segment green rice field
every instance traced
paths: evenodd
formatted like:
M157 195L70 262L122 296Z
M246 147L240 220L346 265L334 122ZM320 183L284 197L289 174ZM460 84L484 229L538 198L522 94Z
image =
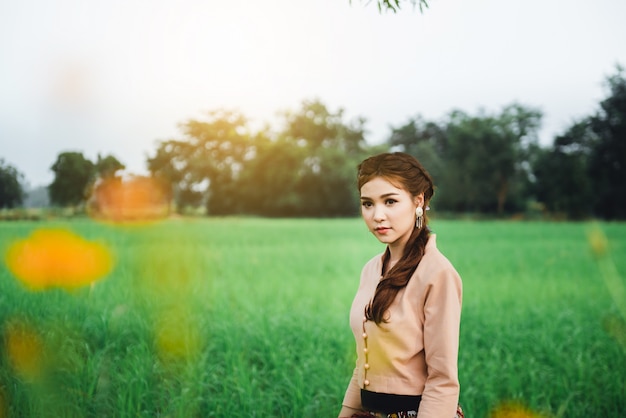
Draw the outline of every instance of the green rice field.
M348 313L363 263L384 249L359 219L297 220L242 218L174 219L152 225L114 226L86 220L0 223L0 333L0 418L157 417L179 418L206 417L336 417L355 362L355 346L348 322ZM519 417L535 416L577 418L626 417L626 224L443 220L431 221L441 251L451 260L463 278L464 296L459 363L461 402L468 418L495 417L504 405L516 405ZM33 231L47 228L64 228L89 241L104 243L114 258L113 268L101 281L76 289L30 290L10 272L5 254L15 241L28 239Z

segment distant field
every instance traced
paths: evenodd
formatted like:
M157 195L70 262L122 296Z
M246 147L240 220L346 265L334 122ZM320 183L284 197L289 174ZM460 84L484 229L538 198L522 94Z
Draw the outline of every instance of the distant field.
M150 226L124 228L88 222L0 222L0 249L3 255L14 240L26 238L37 228L64 227L87 239L105 243L115 256L113 271L97 284L69 292L64 290L28 291L9 272L4 262L0 265L0 324L3 343L0 360L0 418L7 417L312 417L336 417L354 364L354 342L348 324L348 312L363 263L383 249L358 219L320 220L221 219L173 220ZM465 282L460 354L461 400L468 418L485 417L502 403L515 402L537 413L567 418L626 416L626 352L626 335L619 333L620 314L586 240L591 224L566 223L434 220L432 224L440 248L456 266ZM626 223L604 223L599 226L609 239L609 257L626 287Z

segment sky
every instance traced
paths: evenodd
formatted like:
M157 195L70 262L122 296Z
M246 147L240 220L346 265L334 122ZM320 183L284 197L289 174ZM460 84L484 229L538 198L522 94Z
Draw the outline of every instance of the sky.
M473 0L432 0L422 14L405 1L400 13L379 13L375 1L341 0L110 0L97 2L81 0L0 0L0 157L23 173L30 188L51 183L53 174L50 168L59 152L78 151L94 161L98 154L116 156L132 174L146 173L146 158L157 150L157 141L182 137L179 125L188 119L202 119L209 111L220 109L237 110L250 119L252 128L267 123L280 130L279 112L297 110L304 100L318 99L333 112L344 108L346 119L366 117L367 140L371 145L385 141L392 126L400 126L418 114L429 120L441 120L454 108L475 114L481 109L494 114L513 102L538 108L545 114L539 140L546 146L576 120L594 113L607 92L604 80L615 72L617 63L626 66L626 1L620 0Z

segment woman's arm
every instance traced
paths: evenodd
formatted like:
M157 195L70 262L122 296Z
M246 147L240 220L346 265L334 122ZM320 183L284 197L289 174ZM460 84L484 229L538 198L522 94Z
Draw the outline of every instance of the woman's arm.
M352 377L348 386L346 390L344 398L342 404L342 408L339 414L339 418L350 417L355 413L362 412L361 408L361 402L360 389L358 385L357 368L355 367Z
M462 284L458 273L453 269L447 269L440 272L429 288L424 307L424 346L427 371L427 378L418 413L418 418L437 418L454 417L459 397L458 366L458 355L459 335L462 295Z

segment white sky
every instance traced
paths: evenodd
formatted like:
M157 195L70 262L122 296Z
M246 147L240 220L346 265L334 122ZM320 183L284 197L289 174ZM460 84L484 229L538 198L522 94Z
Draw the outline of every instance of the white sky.
M606 93L603 84L607 75L614 74L617 62L626 66L626 0L433 0L422 15L407 3L399 14L379 14L374 1L315 0L0 0L0 156L24 173L31 186L46 184L52 180L51 166L60 151L82 151L89 158L112 153L134 173L145 172L146 155L155 152L157 140L179 136L178 124L217 108L238 109L255 123L275 123L277 111L296 110L304 99L318 98L333 111L344 108L348 117L367 117L368 141L376 144L386 139L390 125L398 126L417 114L437 121L454 108L474 113L481 107L492 113L515 101L540 108L545 113L541 142L547 144L576 119L593 113Z

